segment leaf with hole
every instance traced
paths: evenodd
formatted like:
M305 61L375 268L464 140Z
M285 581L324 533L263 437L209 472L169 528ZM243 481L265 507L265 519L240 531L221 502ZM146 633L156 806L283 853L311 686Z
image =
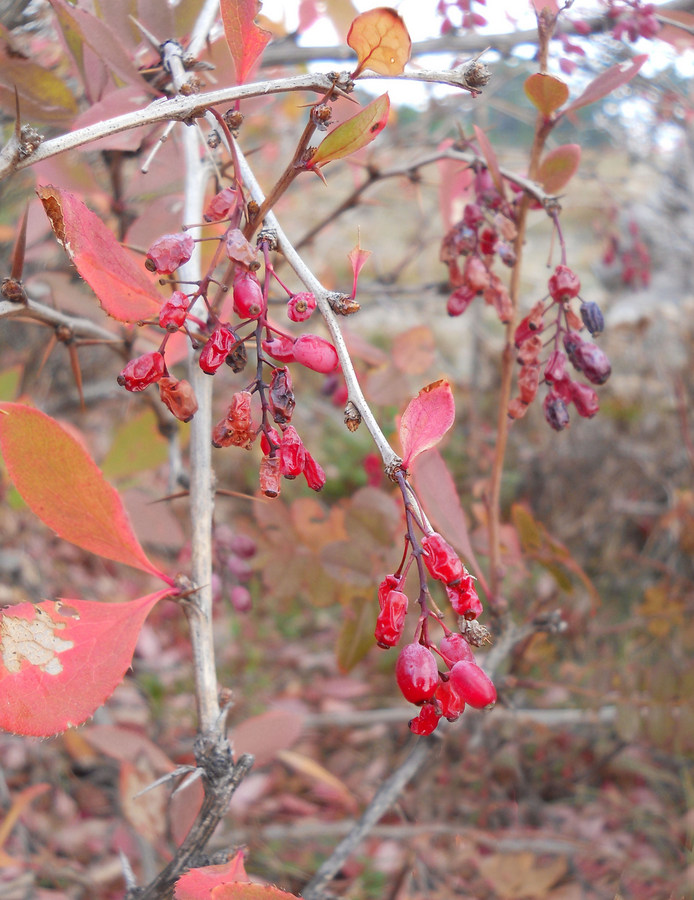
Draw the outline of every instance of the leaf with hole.
M348 156L363 148L373 141L387 124L390 106L388 94L385 93L370 103L354 116L340 124L326 136L307 163L307 168L315 170L334 160Z

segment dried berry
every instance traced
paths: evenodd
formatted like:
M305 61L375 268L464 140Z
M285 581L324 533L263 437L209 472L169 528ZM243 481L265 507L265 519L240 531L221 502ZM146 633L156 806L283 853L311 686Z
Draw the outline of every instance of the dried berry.
M214 374L225 361L236 341L236 337L232 329L226 325L220 324L214 330L200 353L199 366L205 374Z
M274 420L278 424L282 425L290 422L296 404L292 386L291 375L286 367L273 369L268 394L269 407Z
M260 491L269 498L274 498L278 496L281 488L280 481L280 461L278 456L272 457L268 456L264 456L261 460L259 472Z
M580 312L582 320L587 330L594 336L603 332L604 328L604 318L601 310L597 303L590 301L581 303Z
M231 368L234 373L240 373L245 367L248 360L245 343L241 340L237 340L233 345L231 350L225 359L225 363Z
M129 391L134 392L142 391L149 385L156 382L165 375L166 367L163 355L158 352L150 352L128 362L121 372L117 377L117 383Z
M195 245L193 237L185 232L163 235L151 245L146 255L145 266L151 271L161 274L171 274L182 264L188 261L192 256Z
M408 607L408 598L403 592L392 589L384 597L377 620L374 635L379 646L385 648L395 646L401 639Z
M378 592L379 608L383 609L386 598L390 591L396 589L400 581L398 577L393 574L388 574L379 585Z
M303 473L309 487L315 491L320 491L326 482L326 478L325 473L321 466L315 461L308 451L306 451L305 463Z
M424 703L419 714L408 723L408 727L413 734L424 736L431 734L436 729L439 719L439 714L434 703Z
M462 285L453 292L449 297L447 304L447 311L450 316L458 316L465 312L477 295L476 292L466 285Z
M449 674L450 679L455 689L466 703L474 708L481 709L493 706L497 698L496 690L491 680L481 668L473 662L461 661L454 664Z
M445 681L441 680L438 685L434 694L434 698L440 706L442 716L451 721L455 720L463 712L465 704L461 696L456 689L454 683L449 679Z
M339 363L338 355L333 345L326 340L314 334L302 334L295 340L293 350L295 361L312 370L325 374L335 371Z
M294 426L288 425L283 432L279 450L280 464L280 469L282 476L288 479L293 479L303 472L305 465L305 461L306 453L304 445Z
M313 293L307 292L301 292L290 297L287 304L287 315L290 320L296 322L302 322L310 318L316 307L316 299Z
M594 416L599 410L599 401L595 390L587 385L572 381L570 383L571 399L579 415L583 417L590 418Z
M397 660L395 670L396 681L405 699L417 705L433 696L439 681L439 676L436 661L431 651L420 643L411 643L402 648Z
M236 446L246 449L250 448L256 437L256 429L252 422L251 413L251 394L246 391L241 391L234 394L230 405L224 418L213 428L212 441L214 447Z
M558 265L548 282L548 288L550 295L555 302L564 303L577 296L580 291L581 284L579 279L575 272L565 265Z
M468 620L477 618L483 610L482 605L476 590L473 577L468 573L464 573L460 580L453 584L446 585L446 592L450 603L456 614L463 617Z
M606 354L595 344L588 342L584 342L574 350L572 362L577 370L584 374L591 383L601 385L607 381L611 373L611 364Z
M236 203L237 196L236 191L229 187L226 187L211 198L204 212L203 217L206 222L219 221L229 216Z
M170 377L161 377L158 382L160 398L174 416L181 421L186 422L190 421L198 409L198 405L193 388L188 381L175 379Z
M564 380L566 377L566 356L562 351L554 350L550 355L545 366L544 373L544 377L545 381L552 383Z
M190 301L189 296L180 291L174 291L169 299L164 302L161 309L159 317L159 326L169 331L174 332L184 325Z
M569 423L569 416L566 404L553 389L546 396L543 405L543 411L547 422L554 430L559 431L563 430Z
M521 367L518 378L519 393L521 401L527 404L531 403L537 392L540 380L540 373L538 364L532 365L525 365Z
M447 584L459 581L465 573L464 567L462 562L454 550L437 531L423 536L422 541L422 546L424 550L423 559L428 570L432 577Z
M469 256L464 267L464 282L470 289L478 293L482 292L488 287L490 280L490 275L489 271L479 256Z

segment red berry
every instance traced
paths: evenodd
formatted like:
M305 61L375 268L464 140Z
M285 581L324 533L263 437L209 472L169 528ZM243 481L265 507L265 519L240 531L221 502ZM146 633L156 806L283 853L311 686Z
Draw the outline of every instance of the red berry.
M601 385L607 381L611 373L611 365L609 359L602 349L592 342L584 342L574 351L573 365L593 384Z
M438 685L433 698L440 704L442 715L450 721L456 719L464 710L464 701L456 689L450 679L446 681L441 680Z
M466 619L473 619L478 617L482 611L482 605L474 585L474 579L466 572L459 581L454 584L450 584L446 585L446 593L453 609L457 615L462 616Z
M461 661L454 664L449 674L453 686L465 702L474 708L481 709L491 707L496 701L497 697L496 690L491 680L481 668L473 662Z
M252 273L243 269L237 269L234 279L233 294L233 304L235 312L243 319L250 319L257 318L265 311L265 304L262 288L256 276Z
M403 592L396 590L390 590L383 599L376 625L374 635L379 646L386 648L394 646L399 642L404 627L408 606L408 598Z
M463 214L463 221L465 225L471 228L476 228L484 219L484 214L479 204L473 203L475 204L468 204L464 207Z
M265 456L261 460L259 474L260 489L263 494L270 498L274 498L278 496L281 488L280 481L280 460L278 456L273 457Z
M533 365L538 364L543 345L542 336L535 334L525 340L521 345L517 355L517 361L522 365Z
M214 374L225 361L236 342L236 337L233 331L226 325L219 324L214 330L200 353L199 366L205 374Z
M464 313L476 296L476 292L466 285L462 285L453 292L449 297L447 304L447 311L450 316L457 316Z
M433 696L439 681L438 670L435 659L431 651L419 643L411 643L402 648L397 660L395 670L396 681L404 697L410 702L417 704L426 700Z
M237 199L236 191L230 187L226 187L212 198L205 209L203 217L206 222L218 221L227 217L236 203Z
M180 291L174 291L169 299L164 302L160 311L159 320L159 326L169 331L174 332L184 324L190 303L190 299L187 295Z
M594 416L599 410L599 401L595 390L587 385L572 381L570 382L571 398L580 416L590 418Z
M260 443L261 449L264 455L270 455L273 449L278 450L281 443L281 437L275 428L271 427L267 429L267 433L263 430ZM274 445L272 447L270 441Z
M262 340L262 349L271 357L281 362L290 363L295 361L294 356L294 339L284 335L277 335L271 340Z
M525 365L521 367L518 378L519 394L522 401L527 404L531 403L537 392L539 386L540 376L539 367L536 363L535 365Z
M163 355L158 352L150 352L128 362L121 372L117 377L118 384L122 386L127 390L133 392L141 392L149 385L156 382L165 375L166 367Z
M234 585L231 589L229 598L233 607L236 612L243 613L248 612L252 606L252 601L250 592L244 585Z
M432 577L447 584L460 580L465 573L464 566L452 547L436 531L422 537L422 546L425 552L423 558L427 568Z
M545 381L552 383L564 380L566 377L566 356L562 351L554 350L550 355L544 369L544 377Z
M495 252L498 240L498 236L495 231L485 227L480 234L479 241L479 249L482 255L491 255Z
M296 322L302 322L309 319L316 307L316 299L313 293L307 292L301 292L290 297L287 304L287 315L290 320Z
M309 487L315 491L320 491L326 482L326 478L325 473L321 466L315 461L308 451L306 451L305 463L303 473Z
M289 479L293 479L303 472L305 465L305 459L306 453L304 445L294 426L288 425L283 432L279 450L281 475Z
M293 350L295 360L306 367L320 373L327 374L337 369L339 362L337 352L331 343L314 334L302 334L295 340Z
M399 583L400 579L393 574L388 574L379 585L378 590L379 609L383 609L385 601L389 593L396 588Z
M489 271L479 256L470 256L467 260L464 269L464 282L470 289L478 293L482 293L489 284L490 279L490 275Z
M251 415L251 394L246 391L241 391L234 394L226 415L213 429L212 442L214 447L236 446L249 450L256 437L256 429L252 422Z
M425 703L422 707L420 713L408 723L409 729L415 734L425 736L431 734L437 727L440 716L434 704L430 703Z
M291 375L286 367L273 369L268 394L269 408L276 423L282 425L290 422L296 404L294 396Z
M192 236L186 232L165 235L156 240L150 247L146 255L145 266L151 271L161 274L171 274L182 264L190 259L194 250L195 242Z
M188 381L175 379L170 377L162 377L158 382L160 398L174 416L181 421L186 422L191 420L199 407L192 387Z
M469 644L461 634L452 632L442 638L439 644L439 650L446 664L451 668L456 662L465 661L474 662L474 656Z
M555 302L563 303L578 295L581 285L580 280L576 274L569 267L562 265L558 265L548 282L548 288L550 295Z

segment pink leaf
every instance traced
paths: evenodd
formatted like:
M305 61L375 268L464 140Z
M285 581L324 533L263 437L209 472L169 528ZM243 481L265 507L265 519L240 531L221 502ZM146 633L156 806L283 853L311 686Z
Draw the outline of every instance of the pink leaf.
M364 250L360 247L360 242L358 238L358 244L349 252L348 257L353 270L353 286L352 297L356 297L357 283L360 271L371 255L372 251Z
M629 82L638 72L648 58L648 54L642 54L630 60L619 63L613 66L593 80L579 97L565 109L564 113L573 112L605 97L621 86Z
M175 900L208 900L214 887L231 883L248 883L249 879L245 870L242 851L239 851L234 858L225 864L208 866L191 869L181 876L176 883L174 894Z
M9 474L19 493L33 512L62 538L100 556L124 563L155 575L168 583L169 579L147 557L133 532L118 492L109 484L81 444L56 421L38 410L18 403L1 403L0 408L0 448Z
M467 517L461 505L453 478L445 462L438 451L435 449L418 459L413 471L413 478L426 513L440 533L444 535L469 563L474 557L469 536Z
M38 187L37 193L42 202L54 232L80 274L93 290L106 313L120 321L133 323L158 315L162 299L143 271L121 246L108 228L74 195L49 185Z
M399 431L403 452L403 467L407 469L418 455L436 445L453 423L455 415L455 407L450 384L443 379L424 387L408 405L401 418Z
M296 895L281 890L273 886L267 885L234 883L215 887L209 895L210 900L299 900Z
M339 125L325 137L307 164L307 168L316 169L333 160L345 157L357 151L372 142L387 124L390 106L388 94L386 93L371 102L354 116Z
M261 6L260 0L221 0L221 12L225 35L234 63L237 84L243 84L272 36L270 32L258 26L255 21Z
M0 729L26 735L49 736L84 722L112 693L129 667L140 629L148 613L158 601L172 592L168 588L130 602L108 603L79 600L44 601L37 604L26 602L3 610L0 619Z
M554 149L547 154L542 161L538 171L537 180L542 186L545 192L551 195L559 192L569 181L578 169L581 156L581 147L577 144L567 144Z
M497 190L502 197L505 197L505 191L503 179L500 172L498 161L496 154L489 140L483 130L476 125L474 127L475 136L481 152L485 160L490 174Z

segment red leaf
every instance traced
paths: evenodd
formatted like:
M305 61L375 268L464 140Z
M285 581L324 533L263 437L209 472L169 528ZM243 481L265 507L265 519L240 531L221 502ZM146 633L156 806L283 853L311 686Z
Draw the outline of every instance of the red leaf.
M168 588L130 602L108 603L79 600L44 601L37 604L27 602L5 609L0 616L0 729L26 735L49 736L84 722L110 696L128 669L141 626L150 610L158 601L172 592Z
M271 37L271 33L260 27L254 21L261 7L259 0L221 0L221 12L225 35L234 63L237 84L243 84Z
M467 518L461 505L453 478L445 462L436 449L424 456L419 458L413 472L413 477L427 517L431 519L438 531L445 536L468 563L475 558L470 541Z
M296 895L280 890L275 887L267 885L234 883L213 888L209 896L211 900L299 900Z
M174 896L175 900L207 900L210 896L213 888L231 883L248 883L249 879L245 870L242 851L239 851L234 858L225 864L208 866L191 869L179 878L175 885Z
M84 203L72 194L49 185L38 187L37 193L42 202L54 232L80 274L93 290L106 313L120 321L133 323L158 315L162 299L143 271L120 245L112 233Z
M339 125L325 137L307 164L307 168L314 169L320 167L333 160L345 157L357 151L372 142L387 124L390 106L388 94L385 93L370 103L354 116Z
M494 150L485 133L476 125L474 125L475 136L481 152L486 162L490 174L497 190L503 198L505 196L505 191L503 179L501 175L497 158Z
M581 147L577 144L567 144L556 148L548 153L543 159L539 168L537 179L542 186L545 192L552 195L558 193L569 181L578 169L581 156Z
M357 284L358 278L361 270L371 255L373 251L363 250L360 246L360 239L358 238L357 245L349 252L348 257L353 270L353 286L352 297L356 297Z
M569 98L569 89L564 81L552 75L540 73L535 73L527 78L524 84L524 90L527 97L545 118L549 118L553 112L563 105Z
M100 556L124 563L155 575L168 583L170 579L150 562L133 532L118 492L109 484L81 444L56 421L38 410L16 403L1 403L0 408L0 448L9 474L17 490L33 512L62 538Z
M411 40L407 29L400 15L392 8L380 7L360 14L353 21L347 36L347 44L357 53L358 65L352 77L356 77L365 67L380 75L394 75L401 74L410 56Z
M638 72L648 58L648 54L641 54L628 61L624 61L613 66L593 80L579 97L565 109L564 113L572 112L604 98L619 87L629 82Z
M403 467L407 469L418 455L436 445L453 423L455 415L455 408L450 383L443 379L424 387L408 405L401 418L399 430L400 438L403 449Z

